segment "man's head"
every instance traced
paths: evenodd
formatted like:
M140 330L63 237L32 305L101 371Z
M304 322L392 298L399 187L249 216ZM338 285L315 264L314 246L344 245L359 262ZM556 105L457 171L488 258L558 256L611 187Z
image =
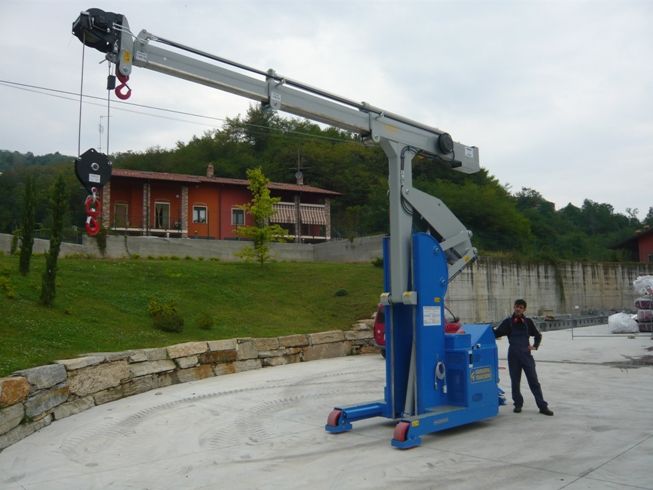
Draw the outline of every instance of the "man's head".
M527 304L525 300L521 299L517 299L514 303L514 311L515 315L520 316L522 316L526 310L527 306Z

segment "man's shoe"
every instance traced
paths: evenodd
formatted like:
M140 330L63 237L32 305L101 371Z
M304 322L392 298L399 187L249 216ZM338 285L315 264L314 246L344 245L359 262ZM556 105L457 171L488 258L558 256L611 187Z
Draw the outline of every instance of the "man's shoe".
M541 414L549 416L553 416L554 414L554 412L548 408L543 408L538 411L541 413Z
M522 409L523 408L519 406L515 406L513 410L514 413L521 413Z

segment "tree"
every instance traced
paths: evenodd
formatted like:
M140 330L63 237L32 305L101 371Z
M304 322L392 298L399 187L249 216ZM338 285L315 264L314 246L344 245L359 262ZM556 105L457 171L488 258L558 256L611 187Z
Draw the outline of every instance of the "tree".
M25 182L23 205L23 212L21 234L21 241L19 267L20 273L26 276L29 272L34 240L35 218L35 184L33 176L28 176Z
M55 181L52 191L51 203L52 215L52 223L49 252L46 256L46 267L42 277L41 303L47 306L52 306L55 296L56 290L55 281L56 283L57 264L62 238L64 218L67 206L67 194L64 176L60 174Z
M643 224L648 227L649 227L653 228L653 207L649 207L648 213L647 214L642 223Z
M239 236L253 241L253 245L242 250L239 255L246 260L256 260L261 265L270 260L269 242L282 242L286 241L287 232L279 224L269 225L269 219L275 212L274 205L279 202L280 198L271 198L268 186L269 181L260 167L246 170L249 183L248 187L252 194L252 200L241 207L254 218L254 226L242 226L235 231Z

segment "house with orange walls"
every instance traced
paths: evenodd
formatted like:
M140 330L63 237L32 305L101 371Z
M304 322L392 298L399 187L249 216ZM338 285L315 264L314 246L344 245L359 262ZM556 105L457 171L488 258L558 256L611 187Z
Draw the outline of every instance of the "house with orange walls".
M115 233L133 235L215 239L238 239L235 229L240 226L253 224L252 218L241 207L252 199L247 180L216 177L213 172L213 166L209 164L206 176L119 169L113 169L110 182L103 187L101 193L101 206L102 226ZM307 185L270 182L268 186L272 197L280 197L280 201L275 207L275 213L269 221L282 225L294 241L312 243L326 241L331 238L331 224L330 201L340 193Z

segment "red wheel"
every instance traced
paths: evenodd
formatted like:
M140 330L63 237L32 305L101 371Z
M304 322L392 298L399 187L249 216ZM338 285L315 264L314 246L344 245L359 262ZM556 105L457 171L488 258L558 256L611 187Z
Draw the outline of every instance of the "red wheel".
M329 415L327 419L327 425L332 426L337 426L339 422L342 411L338 409L334 409Z
M393 437L394 440L402 442L406 441L409 428L411 423L403 421L397 424L394 430Z

